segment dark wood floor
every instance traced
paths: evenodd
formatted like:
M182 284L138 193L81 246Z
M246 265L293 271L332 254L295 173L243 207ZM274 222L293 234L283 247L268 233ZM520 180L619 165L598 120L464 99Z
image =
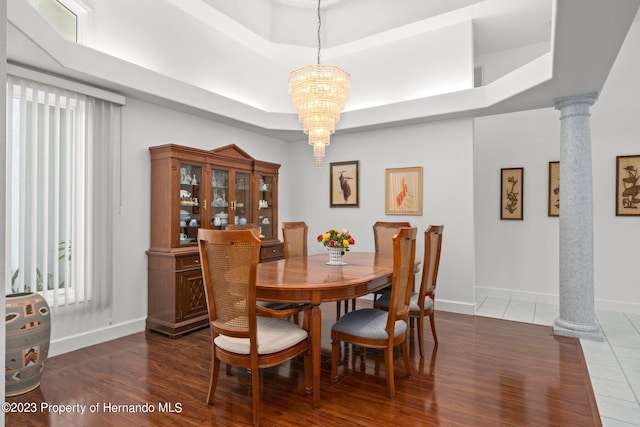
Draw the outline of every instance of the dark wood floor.
M406 377L400 352L396 353L396 397L392 400L387 397L382 351L369 350L363 364L360 349L344 346L344 363L338 383L329 381L330 365L323 362L321 380L321 406L313 411L310 396L305 394L302 358L262 372L262 426L600 426L600 420L579 341L572 338L554 336L550 327L438 311L436 319L440 343L435 349L429 331L426 337L426 357L420 360L415 332L410 344L413 377ZM37 410L33 413L6 413L6 426L203 426L242 426L251 424L251 394L249 373L235 368L231 376L221 373L213 407L206 405L211 355L209 329L204 329L175 340L153 333L141 333L52 358L47 362L40 388L15 398L7 398L7 402L36 402ZM335 315L335 304L323 304L323 356L330 357L329 331ZM84 414L69 412L58 414L40 405L71 405L64 410L77 410L79 405L86 405ZM358 301L358 307L370 306L371 301Z

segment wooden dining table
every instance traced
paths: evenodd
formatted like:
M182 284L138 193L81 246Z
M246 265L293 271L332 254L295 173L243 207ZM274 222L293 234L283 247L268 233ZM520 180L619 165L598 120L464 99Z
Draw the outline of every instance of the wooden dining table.
M340 266L328 265L328 254L318 254L258 264L256 286L258 300L263 301L287 303L308 303L312 305L310 320L311 350L311 357L313 377L313 407L318 408L320 397L321 346L321 328L322 322L320 304L324 302L338 301L360 297L381 289L391 284L393 272L393 255L361 252L350 252L343 257L346 264Z

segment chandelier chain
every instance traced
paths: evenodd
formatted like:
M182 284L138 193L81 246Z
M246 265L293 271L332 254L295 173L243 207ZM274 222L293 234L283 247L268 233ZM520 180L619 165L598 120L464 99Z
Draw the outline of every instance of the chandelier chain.
M318 0L317 12L318 20L317 34L318 42L317 65L318 64L319 66L320 62L321 40L321 19L320 4L320 0Z

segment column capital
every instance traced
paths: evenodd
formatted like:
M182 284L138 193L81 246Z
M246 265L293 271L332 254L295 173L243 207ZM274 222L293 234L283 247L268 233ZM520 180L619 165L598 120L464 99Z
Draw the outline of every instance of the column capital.
M572 96L559 97L554 99L555 108L562 111L567 107L574 106L578 106L583 109L586 108L586 112L588 115L588 108L595 103L598 98L598 92L591 92L583 94Z

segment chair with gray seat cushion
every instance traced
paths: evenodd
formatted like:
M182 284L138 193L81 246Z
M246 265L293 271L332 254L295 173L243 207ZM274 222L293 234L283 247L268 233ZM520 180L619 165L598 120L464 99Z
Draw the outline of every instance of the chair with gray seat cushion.
M419 293L412 292L409 316L412 318L418 318L418 335L420 356L424 358L424 317L429 315L431 328L435 345L438 345L435 322L435 299L436 285L439 266L444 225L430 225L424 233L424 262L423 273ZM385 294L375 302L375 307L384 310L388 310L390 300L389 296Z
M207 403L212 405L221 361L227 364L250 369L253 407L253 425L260 425L260 369L278 365L304 354L305 390L312 390L311 356L311 341L309 331L310 305L302 305L289 310L270 310L256 304L256 281L260 247L260 239L251 230L214 230L201 228L198 232L198 243L212 338L212 370ZM285 319L300 312L304 312L305 320L302 328Z
M393 254L393 237L401 227L411 227L410 222L391 222L377 221L373 226L374 241L375 253ZM388 286L373 293L373 298L374 302L383 294L390 291L390 287Z
M340 318L333 326L331 331L332 347L332 379L337 382L338 376L338 364L340 349L340 342L348 342L366 348L375 348L384 349L386 378L389 396L394 398L395 392L393 365L393 350L395 346L401 345L406 370L409 377L411 373L409 362L407 341L408 319L410 297L413 286L417 228L413 227L402 227L393 238L393 275L390 296L391 306L395 309L386 311L373 308L365 308L349 312Z

